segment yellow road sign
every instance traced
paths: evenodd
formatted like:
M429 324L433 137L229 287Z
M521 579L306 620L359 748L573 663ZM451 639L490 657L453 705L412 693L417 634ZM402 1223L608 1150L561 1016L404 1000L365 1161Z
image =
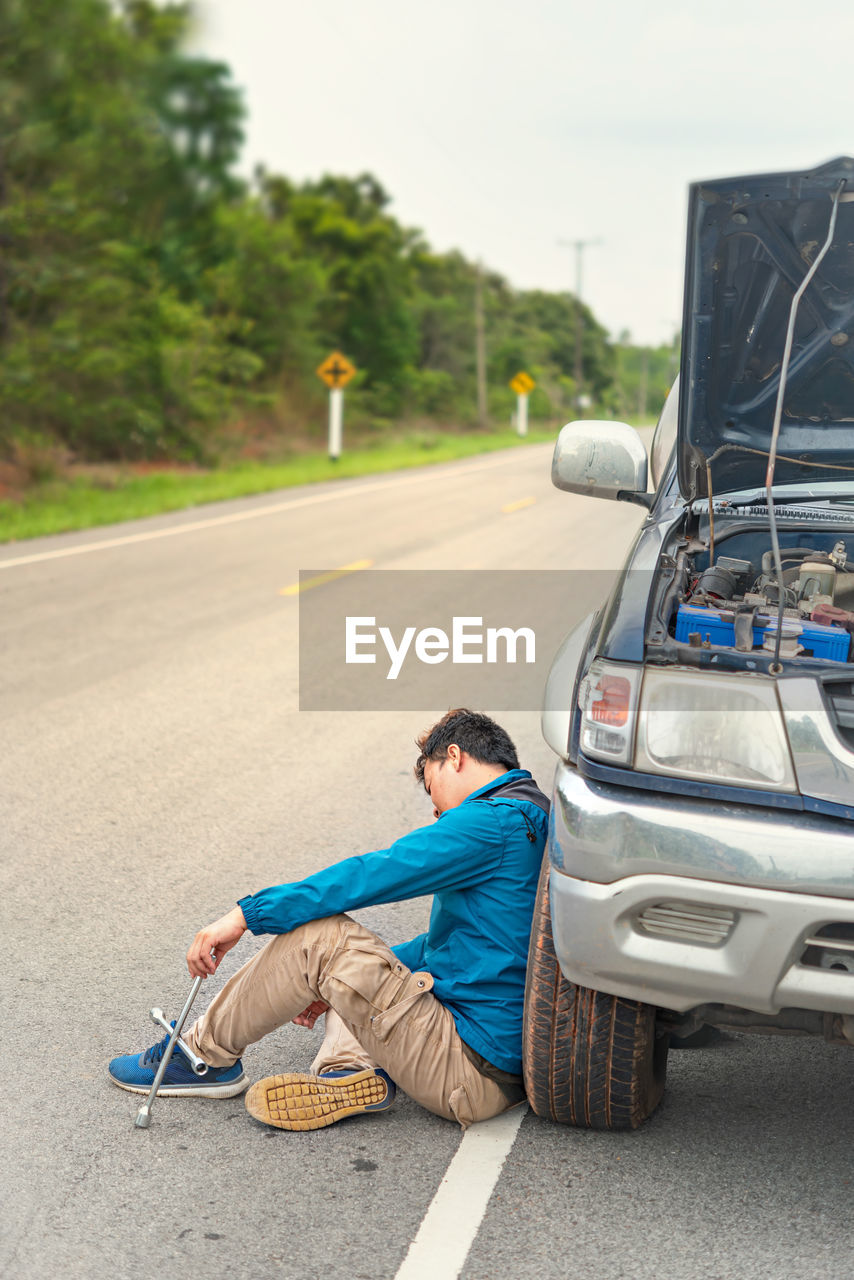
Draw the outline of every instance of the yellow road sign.
M535 382L526 371L519 371L509 383L512 390L520 395L527 395L536 386Z
M356 374L356 368L342 353L335 351L328 356L316 370L317 375L332 389L343 388Z

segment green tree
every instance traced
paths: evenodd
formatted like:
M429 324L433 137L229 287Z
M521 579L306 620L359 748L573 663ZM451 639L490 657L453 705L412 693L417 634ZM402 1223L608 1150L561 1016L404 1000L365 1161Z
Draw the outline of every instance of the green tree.
M188 23L188 5L171 5L162 10L148 0L126 0L124 8L129 29L145 55L144 95L162 142L159 167L149 175L146 194L150 240L165 279L189 298L197 294L203 272L215 262L220 239L217 233L218 210L243 196L245 185L233 173L243 140L244 106L241 93L232 83L227 65L183 54L179 45Z
M92 456L203 451L203 426L224 416L231 391L252 376L255 365L231 347L233 323L209 314L164 267L165 249L187 191L205 192L213 180L200 176L192 154L182 169L168 120L155 108L160 92L154 70L172 57L187 11L179 5L154 13L142 3L118 13L102 0L7 0L0 43L1 235L4 248L0 337L0 393L4 434L27 430L60 440L80 454Z
M652 347L633 344L628 330L619 335L615 348L616 361L614 382L607 399L610 408L620 417L640 416L654 419L660 412L678 370L680 341L679 334L675 335L672 343Z
M147 0L4 0L0 19L0 446L22 432L60 442L81 457L210 457L217 428L233 411L278 401L310 404L322 394L313 370L331 348L341 348L359 367L351 403L364 422L428 416L447 424L473 424L476 416L474 305L476 267L459 253L437 253L392 214L389 195L373 175L329 175L303 184L259 170L251 189L234 176L243 128L243 101L225 65L185 54L188 5ZM514 402L506 382L523 366L538 380L531 413L554 419L573 402L577 303L570 295L514 290L497 272L482 272L491 406L501 416ZM618 383L614 351L589 309L583 308L584 388L608 408L637 391L633 349L621 345ZM657 394L659 366L651 353L646 366L650 400Z
M318 263L323 273L324 291L318 314L318 334L325 347L341 347L364 373L365 386L384 393L385 407L395 410L402 405L408 373L417 360L417 332L411 304L414 281L412 255L420 241L418 235L402 227L386 210L390 199L377 181L368 173L352 179L333 175L290 189L285 213L294 229L301 252Z
M284 379L292 387L310 375L324 354L324 339L319 330L318 314L326 285L326 274L320 262L304 254L295 231L288 219L271 217L265 202L255 196L218 208L213 246L214 265L204 274L203 289L213 314L224 319L230 328L232 344L256 356L267 379L272 382Z

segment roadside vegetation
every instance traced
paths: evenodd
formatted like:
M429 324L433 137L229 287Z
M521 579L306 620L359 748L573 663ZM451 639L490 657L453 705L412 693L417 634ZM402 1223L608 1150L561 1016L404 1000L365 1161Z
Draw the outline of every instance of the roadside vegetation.
M138 515L179 505L322 478L495 448L516 404L507 381L523 368L537 381L529 403L531 434L551 433L584 402L590 415L655 414L675 369L675 348L637 348L624 333L617 343L570 293L515 290L496 272L431 247L419 231L401 225L391 212L391 197L371 174L327 175L303 184L259 168L250 183L235 176L245 109L227 66L183 53L189 6L136 0L6 0L0 71L0 539ZM359 371L346 393L345 436L348 451L335 467L325 456L326 391L314 370L333 349L344 352ZM485 336L485 403L477 406L475 311L479 305ZM575 385L575 341L582 334L583 385Z
M373 474L448 461L505 448L522 447L525 443L514 433L506 430L486 433L425 432L401 435L390 443L355 447L333 462L320 450L281 462L240 462L209 469L165 465L161 467L108 466L81 468L77 476L44 481L28 490L18 502L0 502L0 543L131 520L164 512L312 483ZM551 442L554 434L542 429L528 434L527 443Z

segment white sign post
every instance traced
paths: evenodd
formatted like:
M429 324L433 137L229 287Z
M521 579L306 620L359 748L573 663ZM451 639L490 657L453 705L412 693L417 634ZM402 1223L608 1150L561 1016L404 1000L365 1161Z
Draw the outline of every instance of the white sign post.
M343 389L339 387L332 387L329 394L329 416L328 451L330 460L337 461L341 455L343 430Z
M355 366L344 356L337 351L330 354L318 368L316 372L329 388L330 393L329 401L328 451L330 460L337 461L342 453L343 429L343 389L356 373Z
M528 431L528 394L519 394L517 398L517 432L520 437L526 436Z

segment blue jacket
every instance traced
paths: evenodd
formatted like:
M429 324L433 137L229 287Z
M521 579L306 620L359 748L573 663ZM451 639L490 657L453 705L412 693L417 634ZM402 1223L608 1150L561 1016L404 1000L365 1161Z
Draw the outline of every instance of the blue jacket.
M308 921L364 907L435 894L427 933L392 949L410 970L425 970L433 976L435 996L452 1011L461 1039L494 1065L512 1074L521 1072L522 1017L527 958L536 887L547 834L548 802L525 770L511 770L468 796L460 805L443 813L434 824L411 831L386 849L348 858L302 881L268 888L239 901L249 928L254 934L287 932Z

